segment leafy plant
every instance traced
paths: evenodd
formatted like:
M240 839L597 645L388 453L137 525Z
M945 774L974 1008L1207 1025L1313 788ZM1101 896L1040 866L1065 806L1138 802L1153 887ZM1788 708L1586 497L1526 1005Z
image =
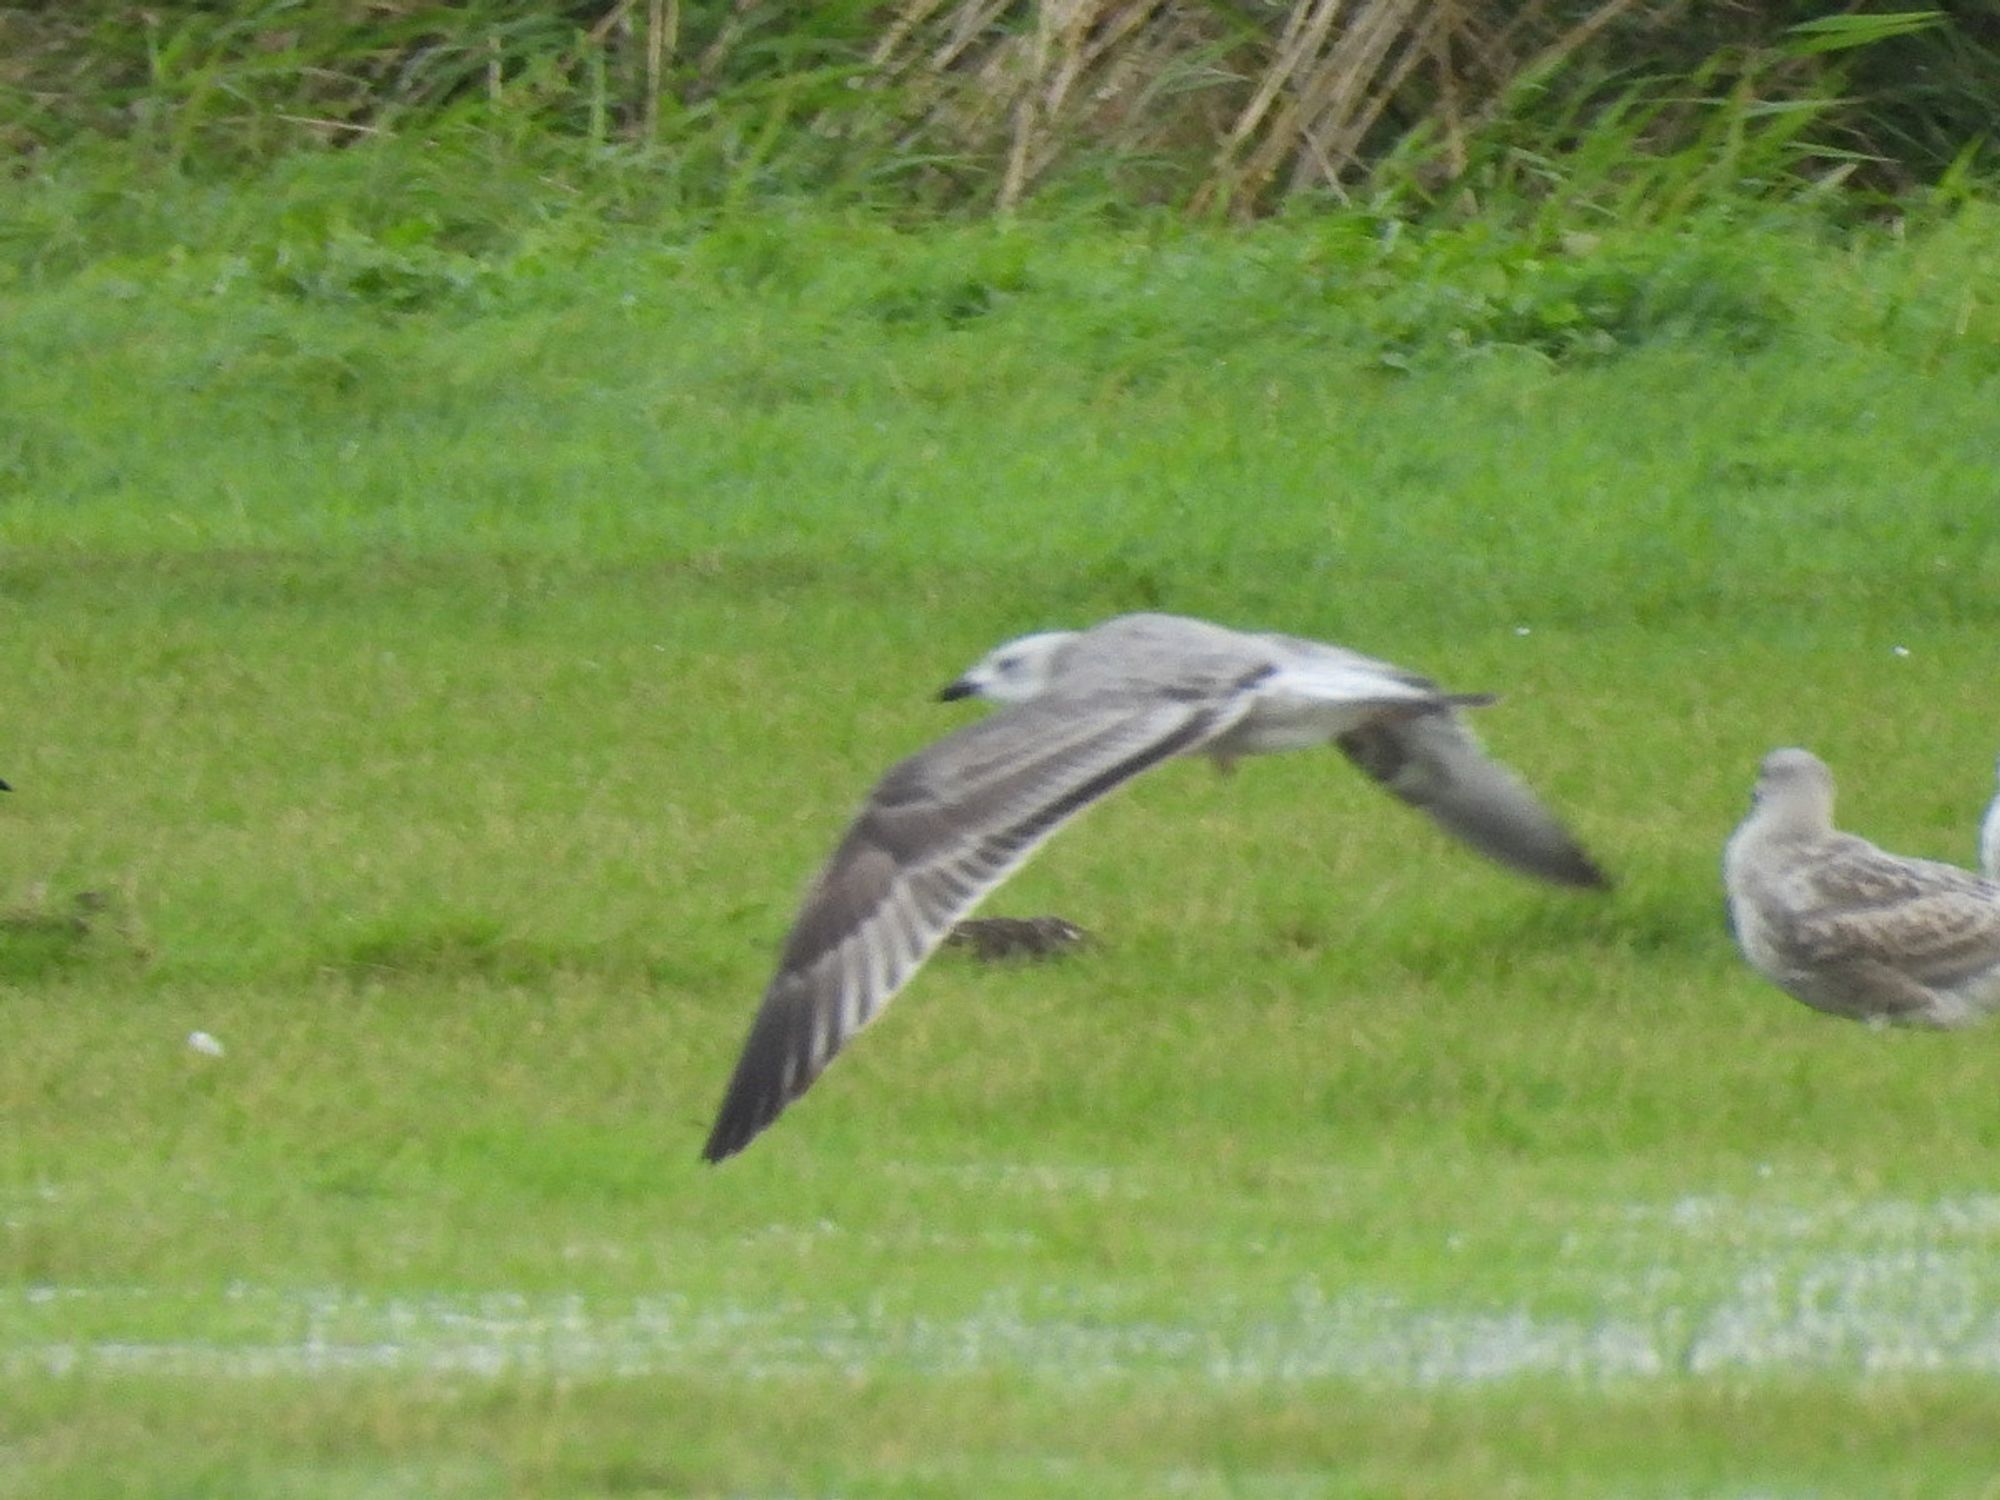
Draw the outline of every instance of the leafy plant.
M152 173L233 171L302 151L341 151L405 138L415 150L457 137L613 197L707 208L827 192L921 208L1015 209L1041 193L1119 204L1166 201L1221 215L1257 215L1301 194L1483 196L1495 180L1570 196L1605 176L1661 214L1744 187L1755 196L1856 182L1890 192L1945 176L1985 134L2000 79L2000 24L1984 3L1933 10L1815 15L1802 6L1716 7L1575 0L1528 7L1440 0L1294 0L1280 7L1213 0L977 0L781 5L765 0L617 0L526 9L496 0L353 3L277 0L227 7L172 0L148 8L90 5L0 11L0 149L22 164L91 138L117 138L143 153Z

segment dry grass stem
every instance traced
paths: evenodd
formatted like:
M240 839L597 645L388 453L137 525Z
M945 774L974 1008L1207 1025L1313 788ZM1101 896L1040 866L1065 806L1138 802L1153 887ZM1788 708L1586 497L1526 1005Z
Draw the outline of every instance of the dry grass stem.
M1465 170L1470 133L1493 116L1518 82L1567 61L1634 9L1638 0L1608 0L1572 24L1541 0L1501 14L1457 0L1299 0L1263 20L1184 0L961 0L910 0L893 13L871 54L874 85L899 89L903 143L995 165L998 206L1010 210L1050 176L1096 157L1144 159L1203 151L1211 163L1190 196L1194 212L1252 213L1268 207L1277 194L1312 187L1338 190L1361 177L1394 139L1423 126L1442 139L1446 171Z

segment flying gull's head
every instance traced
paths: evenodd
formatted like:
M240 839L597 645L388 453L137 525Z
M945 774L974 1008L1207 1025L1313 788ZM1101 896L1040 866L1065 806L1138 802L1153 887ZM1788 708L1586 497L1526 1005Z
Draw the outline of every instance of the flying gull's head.
M942 702L975 696L1003 704L1024 703L1041 695L1048 687L1057 653L1077 634L1071 631L1052 631L1028 635L1010 641L994 649L937 695Z

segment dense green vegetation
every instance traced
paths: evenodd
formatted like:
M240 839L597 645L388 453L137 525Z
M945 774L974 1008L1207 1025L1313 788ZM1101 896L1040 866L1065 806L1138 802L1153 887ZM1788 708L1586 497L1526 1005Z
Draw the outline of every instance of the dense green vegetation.
M453 53L251 6L243 30L166 5L134 74L123 7L39 19L41 98L0 223L0 777L0 1321L0 1495L1989 1495L2000 1296L1991 1035L1881 1035L1809 1014L1743 967L1723 930L1715 862L1763 750L1808 743L1843 777L1843 821L1894 848L1968 863L1997 744L1986 688L2000 613L2000 223L1947 109L1925 115L1929 153L1878 150L1896 108L1652 110L1498 119L1447 181L1408 138L1344 207L1305 195L1248 225L1058 172L1001 222L984 167L943 188L739 127L774 54L723 49L707 109L646 120L617 89L644 77L645 6L604 34L602 132L549 75L539 111L446 84ZM1620 880L1608 899L1544 890L1477 863L1322 755L1154 772L1057 840L992 906L1069 915L1101 940L1072 963L1003 969L942 957L771 1134L719 1171L694 1158L798 890L880 768L965 716L929 694L1001 636L1143 607L1341 640L1504 698L1480 717L1487 740L1563 809ZM404 115L349 146L304 145L237 68L261 54L271 89L405 77ZM1860 81L1892 44L1978 69L1978 28L1958 13L1838 55ZM699 67L727 16L690 4L675 66ZM863 38L868 8L827 7L820 63ZM1603 102L1615 60L1577 52L1578 100ZM1875 163L1826 179L1865 127Z
M1061 6L1002 0L786 4L768 0L630 0L526 8L508 1L322 0L165 0L143 8L86 2L0 10L0 149L31 156L114 138L158 170L206 173L361 145L477 140L563 171L644 181L643 193L711 205L796 193L881 204L1011 208L1037 197L1179 204L1242 216L1316 194L1483 212L1522 184L1541 191L1580 168L1606 170L1622 187L1672 180L1674 201L1836 191L1865 200L1964 177L1979 164L2000 80L2000 33L1989 0L1955 0L1936 9L1833 9L1805 0L1758 6L1635 5L1629 0L1558 0L1530 6L1450 0L1069 0Z

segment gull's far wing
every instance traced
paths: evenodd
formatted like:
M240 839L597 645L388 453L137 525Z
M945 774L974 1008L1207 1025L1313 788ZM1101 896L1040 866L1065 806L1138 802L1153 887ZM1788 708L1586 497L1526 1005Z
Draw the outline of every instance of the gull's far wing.
M1609 888L1610 880L1565 827L1513 771L1490 757L1455 712L1442 711L1394 721L1379 721L1339 737L1337 742L1346 756L1394 796L1425 813L1443 829L1501 865L1552 883L1589 888Z

